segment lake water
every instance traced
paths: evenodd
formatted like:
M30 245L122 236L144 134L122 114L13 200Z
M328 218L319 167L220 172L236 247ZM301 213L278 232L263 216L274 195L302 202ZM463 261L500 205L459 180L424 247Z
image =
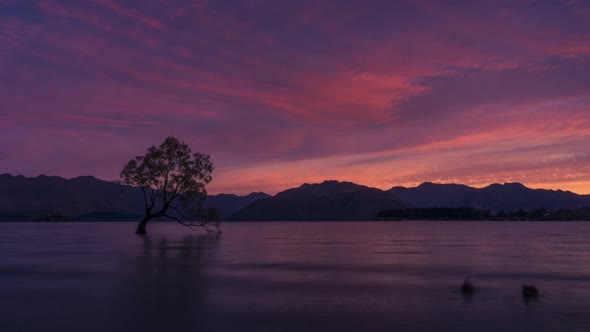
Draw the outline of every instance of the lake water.
M146 239L133 234L135 223L0 223L0 331L368 331L590 331L590 223L413 222L363 223L225 223L222 236L205 235L176 224L155 222L149 225ZM534 283L540 291L540 299L525 302L520 294L522 283ZM458 289L465 278L471 279L477 289L473 297L464 297Z

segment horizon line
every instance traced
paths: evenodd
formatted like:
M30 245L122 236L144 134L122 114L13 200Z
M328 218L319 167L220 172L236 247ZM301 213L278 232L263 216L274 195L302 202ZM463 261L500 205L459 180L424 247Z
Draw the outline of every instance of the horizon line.
M468 185L463 183L451 182L446 182L424 181L415 185L395 185L385 189L379 187L358 183L353 181L345 180L327 179L319 182L304 182L293 187L285 188L276 192L271 193L261 190L253 190L238 194L238 193L227 191L212 191L215 193L209 193L211 191L207 190L210 195L229 194L233 194L239 196L243 196L255 193L263 193L273 196L286 190L298 188L304 185L308 185L321 184L327 182L351 183L357 185L380 190L387 191L396 188L403 188L410 189L419 187L425 184L446 185L454 185L463 186L475 189L483 189L495 185L502 185L518 184L532 190L543 190L567 192L583 196L590 195L590 193L582 193L570 190L560 188L556 189L539 187L535 186L530 186L522 182L517 181L507 182L493 182L483 185ZM54 175L39 174L34 176L28 176L20 174L16 175L9 173L0 173L0 176L23 177L29 179L33 179L41 177L54 177L69 180L86 177L91 177L101 181L113 183L121 183L121 180L106 180L90 174L69 177Z

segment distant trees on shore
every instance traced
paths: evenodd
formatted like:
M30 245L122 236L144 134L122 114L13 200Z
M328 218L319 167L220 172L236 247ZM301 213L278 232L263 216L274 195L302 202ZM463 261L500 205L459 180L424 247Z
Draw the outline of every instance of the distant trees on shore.
M535 209L526 211L521 209L516 211L506 212L502 211L494 212L484 209L479 209L467 207L461 208L420 208L394 209L384 210L378 213L377 220L435 220L496 221L590 221L590 208L548 210L544 208Z

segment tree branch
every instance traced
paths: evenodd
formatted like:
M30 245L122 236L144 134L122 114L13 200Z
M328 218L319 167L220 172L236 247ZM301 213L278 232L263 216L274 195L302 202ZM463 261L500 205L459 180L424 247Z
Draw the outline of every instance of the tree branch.
M151 193L151 208L153 208L154 207L158 192L158 190L154 190L154 189L150 187Z
M144 203L146 210L148 209L148 205L146 192L145 187L141 186L139 187L141 188L143 195Z
M167 200L168 185L170 173L174 168L175 166L175 163L174 162L170 162L170 164L169 164L164 177L163 194L163 198L166 203Z
M171 219L176 221L182 225L191 228L189 229L193 229L193 227L201 227L210 232L210 230L206 227L207 223L208 222L202 222L198 224L190 223L185 222L173 216L172 216L165 214L163 216Z
M180 214L181 217L187 220L190 220L191 219L178 209L178 207L170 205L169 207L175 211L179 214Z

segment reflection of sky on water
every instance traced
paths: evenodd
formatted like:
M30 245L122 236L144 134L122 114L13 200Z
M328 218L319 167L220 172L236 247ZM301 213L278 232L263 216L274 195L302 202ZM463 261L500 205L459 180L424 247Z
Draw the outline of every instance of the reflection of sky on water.
M590 305L590 246L585 240L590 233L590 226L585 223L402 223L250 223L227 224L221 237L192 232L174 224L152 224L150 237L144 239L133 234L133 224L1 224L0 243L0 319L11 330L36 331L131 331L197 331L318 331L331 330L418 331L422 330L485 331L517 330L553 331L562 328L569 331L585 331L590 324L584 310ZM521 283L535 283L542 295L538 301L524 302L520 293ZM466 300L458 290L464 278L470 278L478 289L472 298Z

